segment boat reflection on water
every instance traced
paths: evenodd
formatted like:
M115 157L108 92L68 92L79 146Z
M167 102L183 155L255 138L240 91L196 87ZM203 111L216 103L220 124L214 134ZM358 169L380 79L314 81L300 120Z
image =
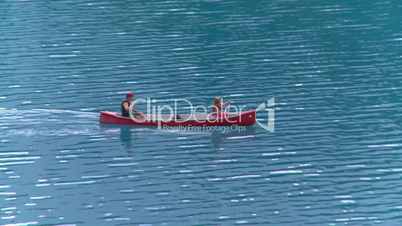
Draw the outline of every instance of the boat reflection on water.
M120 141L123 147L129 151L129 152L133 151L135 137L137 137L138 133L149 133L149 131L152 131L152 135L168 133L169 134L176 134L179 136L209 136L211 141L212 147L216 150L220 150L226 139L227 140L233 140L237 139L246 138L252 139L256 133L256 126L249 126L245 127L241 126L219 127L213 128L204 128L200 127L191 129L181 128L176 128L172 127L168 128L146 127L142 126L124 126L105 124L100 124L102 130L107 134L115 134L119 132Z
M132 149L132 135L133 137L132 133L131 128L126 126L124 126L120 128L120 140L124 147L128 149Z
M131 126L122 126L106 124L100 124L100 129L106 138L110 138L115 139L117 133L119 134L119 138L121 143L123 147L124 148L131 152L133 148L133 140L135 139L136 133L136 128Z

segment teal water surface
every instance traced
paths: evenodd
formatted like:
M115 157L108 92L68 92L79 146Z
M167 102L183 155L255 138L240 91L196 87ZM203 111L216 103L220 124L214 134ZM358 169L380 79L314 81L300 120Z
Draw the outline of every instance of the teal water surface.
M399 225L402 219L402 155L401 126L402 50L401 3L397 1L317 1L280 0L264 1L207 0L95 1L90 0L30 1L3 0L0 6L0 225L173 225ZM275 97L275 133L268 132L257 126L240 132L181 133L150 128L107 126L98 123L98 113L103 110L118 111L120 102L126 90L132 90L140 97L151 97L163 101L184 97L196 104L209 104L213 96L220 95L236 104L254 108L271 97Z

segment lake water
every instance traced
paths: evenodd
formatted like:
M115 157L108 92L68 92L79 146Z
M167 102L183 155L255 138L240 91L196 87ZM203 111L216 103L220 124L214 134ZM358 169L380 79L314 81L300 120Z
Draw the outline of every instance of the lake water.
M90 0L30 1L4 0L0 5L0 225L139 225L143 226L180 225L399 225L402 219L402 118L402 44L401 3L394 1L306 1L286 0L260 1L210 0L94 1ZM275 97L275 132L269 132L257 126L241 132L225 132L181 133L150 128L105 126L98 123L98 112L104 110L117 111L126 90L133 90L138 97L151 97L163 101L184 97L196 104L209 104L213 96L220 95L238 105L247 105L251 110L270 98Z

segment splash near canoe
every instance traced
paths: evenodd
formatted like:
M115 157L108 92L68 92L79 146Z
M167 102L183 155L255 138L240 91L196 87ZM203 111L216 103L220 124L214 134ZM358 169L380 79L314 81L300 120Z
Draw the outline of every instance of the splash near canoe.
M100 122L107 124L127 125L150 126L209 126L250 126L256 124L256 112L254 109L249 111L245 111L238 114L234 114L228 113L223 116L217 116L213 114L203 114L181 115L178 117L173 117L170 115L155 115L145 114L143 118L139 119L132 117L124 117L120 114L115 112L107 112L105 111L100 113Z

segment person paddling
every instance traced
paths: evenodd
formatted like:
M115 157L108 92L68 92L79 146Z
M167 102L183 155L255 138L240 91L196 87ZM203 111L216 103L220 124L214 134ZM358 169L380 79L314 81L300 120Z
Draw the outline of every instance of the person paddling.
M131 107L132 115L136 118L144 119L145 115L142 113L135 110L134 107L133 103L134 95L132 92L128 92L126 95L126 99L122 101L121 106L121 115L124 117L130 117L130 109Z
M225 115L225 109L229 104L230 103L225 103L221 97L214 97L213 102L212 110L212 114L217 117L224 117Z

